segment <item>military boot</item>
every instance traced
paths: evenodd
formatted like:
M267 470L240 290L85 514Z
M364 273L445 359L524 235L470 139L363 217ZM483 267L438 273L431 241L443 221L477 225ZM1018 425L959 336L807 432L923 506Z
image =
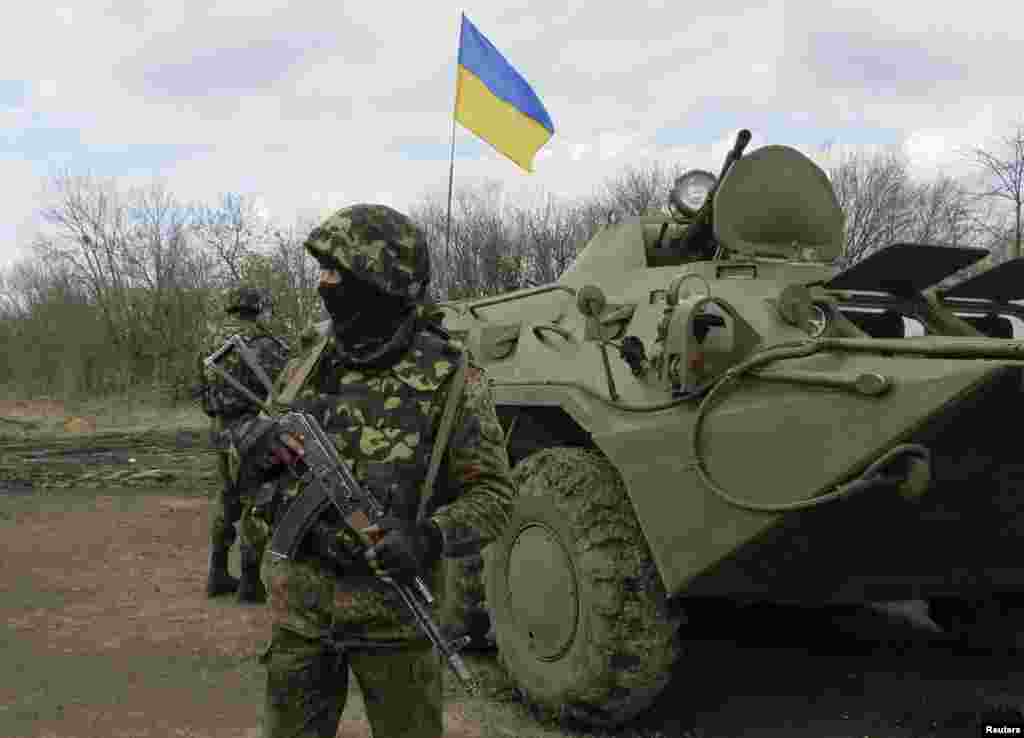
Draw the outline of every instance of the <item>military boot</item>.
M255 549L244 544L240 547L241 561L241 578L237 593L238 603L262 603L266 601L267 596L265 588L260 577L260 559Z
M228 573L228 549L212 548L209 559L208 576L206 587L207 596L211 598L221 595L235 592L239 587L239 580Z

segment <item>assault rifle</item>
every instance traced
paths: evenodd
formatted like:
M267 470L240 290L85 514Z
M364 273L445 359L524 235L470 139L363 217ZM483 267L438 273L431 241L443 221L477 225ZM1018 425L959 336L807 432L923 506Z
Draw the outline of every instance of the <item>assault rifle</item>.
M295 556L302 541L328 508L333 507L340 515L343 524L360 544L352 553L361 557L371 544L361 530L384 517L386 510L373 491L359 484L316 419L310 414L275 401L270 383L255 357L238 335L229 338L219 350L204 360L204 364L262 409L267 416L276 421L281 431L303 439L304 459L288 467L290 472L304 484L303 492L293 501L274 530L268 552L277 559L290 559ZM469 641L467 636L449 643L431 616L428 607L434 603L434 597L423 580L417 575L409 582L381 577L396 592L422 632L442 655L463 686L473 695L477 690L477 684L457 651ZM237 350L241 358L268 387L268 401L263 401L216 363L231 350ZM289 407L287 412L279 412L276 407Z

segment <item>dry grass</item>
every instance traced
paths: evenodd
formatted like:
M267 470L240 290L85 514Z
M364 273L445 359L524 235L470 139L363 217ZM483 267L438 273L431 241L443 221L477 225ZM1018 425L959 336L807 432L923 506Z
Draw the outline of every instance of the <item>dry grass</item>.
M137 431L205 428L210 423L196 403L186 403L170 406L156 393L139 391L112 398L76 400L66 404L69 414L95 419L97 430Z
M170 405L160 392L139 390L112 397L63 399L52 397L22 398L10 390L0 391L0 418L7 420L0 427L2 432L45 435L66 433L87 434L91 433L205 429L209 421L196 403L187 402Z

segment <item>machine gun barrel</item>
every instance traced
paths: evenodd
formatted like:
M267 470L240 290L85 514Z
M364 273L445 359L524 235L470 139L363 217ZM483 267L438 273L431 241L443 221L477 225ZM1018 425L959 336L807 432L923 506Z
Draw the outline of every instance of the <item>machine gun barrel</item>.
M744 150L751 140L751 132L747 129L741 129L738 133L732 149L728 152L719 175L709 192L703 204L688 227L682 239L682 248L684 252L694 250L696 244L701 241L710 237L711 217L714 197L721 183L734 163L741 157Z
M724 178L733 164L741 157L744 150L751 140L752 134L748 129L741 129L738 133L733 147L728 153L713 190L716 191L720 183Z

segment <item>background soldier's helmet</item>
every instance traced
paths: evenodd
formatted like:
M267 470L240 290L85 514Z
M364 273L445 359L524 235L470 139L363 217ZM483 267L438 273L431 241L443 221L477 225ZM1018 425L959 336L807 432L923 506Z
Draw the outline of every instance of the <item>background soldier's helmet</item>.
M306 250L324 267L344 270L356 277L373 285L386 294L418 303L425 296L430 277L429 252L424 234L408 217L387 206L360 204L340 210L311 232L305 243Z
M272 307L272 299L268 290L251 287L236 287L227 291L225 303L225 311L229 313L248 313L257 314L268 308Z

